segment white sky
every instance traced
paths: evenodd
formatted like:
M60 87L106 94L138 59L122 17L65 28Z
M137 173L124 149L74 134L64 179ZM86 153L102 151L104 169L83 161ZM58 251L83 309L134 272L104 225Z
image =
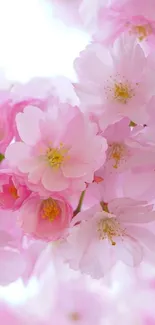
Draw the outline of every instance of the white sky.
M88 35L78 30L65 27L60 21L52 20L52 11L49 7L45 5L46 1L44 0L0 0L0 66L4 67L9 78L25 81L34 76L64 75L70 78L74 78L74 73L72 65L73 61L80 51L84 48L88 41Z

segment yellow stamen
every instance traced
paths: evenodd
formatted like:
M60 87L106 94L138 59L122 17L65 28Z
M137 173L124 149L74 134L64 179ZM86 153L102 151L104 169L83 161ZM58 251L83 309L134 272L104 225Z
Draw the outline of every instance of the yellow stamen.
M111 144L113 145L109 145L109 149L110 148L108 156L109 156L109 159L113 159L115 163L114 162L113 168L116 168L117 169L122 159L123 161L127 153L126 152L125 146L123 144L115 143Z
M112 217L110 218L104 218L100 220L99 220L98 224L98 228L99 238L101 240L108 239L113 247L114 245L115 247L116 243L113 239L113 237L119 237L124 235L124 230L121 229L120 225L117 221L116 218Z
M64 148L63 144L59 144L61 145L57 148L52 148L50 147L48 148L46 153L47 159L51 167L55 169L59 169L66 158L70 158L67 155L68 149Z
M53 200L55 199L49 198L45 200L43 200L41 209L42 217L43 219L47 219L51 222L55 220L55 218L59 215L61 211L59 206L58 205L57 201Z
M136 87L140 84L138 83L133 83L126 79L126 77L118 73L115 73L117 74L113 76L111 75L107 81L104 87L105 94L108 100L110 100L118 102L122 104L127 104L129 100L133 98L136 94Z
M134 95L133 88L132 90L128 83L124 83L120 82L119 83L115 83L114 86L114 99L124 104L126 104L127 103L129 99L131 99Z
M19 197L17 193L17 190L14 185L12 185L9 187L9 191L10 193L13 197L13 198L17 199Z
M145 39L150 35L152 34L152 28L150 24L146 24L142 25L138 25L132 26L131 33L132 33L136 34L139 40L139 41L143 41Z

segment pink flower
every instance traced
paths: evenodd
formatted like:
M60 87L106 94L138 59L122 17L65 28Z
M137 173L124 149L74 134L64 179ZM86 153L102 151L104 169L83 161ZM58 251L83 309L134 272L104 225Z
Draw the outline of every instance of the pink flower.
M154 0L148 0L147 2L144 0L136 0L138 1L131 0L119 1L113 0L109 6L102 8L99 12L99 24L98 29L95 36L98 39L103 40L107 44L111 43L117 38L124 32L128 33L130 35L128 36L135 35L139 43L145 42L147 44L148 42L149 47L155 47L155 16L154 12L155 6Z
M57 249L62 255L64 260L69 263L70 267L76 270L80 269L84 273L90 274L92 277L97 278L103 277L106 272L119 260L130 266L138 266L149 250L153 255L153 248L155 244L155 235L147 229L146 225L150 223L155 224L155 211L152 211L152 206L146 206L144 202L140 202L125 198L121 199L116 199L108 203L109 204L101 203L102 207L97 205L90 209L79 213L73 220L72 225L74 225L74 229L71 229L69 237L65 240L61 242Z
M80 58L76 59L75 66L79 79L79 83L75 85L75 90L81 101L81 108L90 114L94 114L98 119L100 128L103 130L109 125L118 121L123 117L127 117L132 121L138 124L147 124L148 116L146 105L154 94L155 89L154 70L155 66L150 57L145 57L144 52L131 36L125 38L121 37L114 45L113 49L109 50L100 44L96 43L89 45L81 54Z
M104 138L96 135L97 131L95 125L90 123L79 110L78 108L67 105L61 110L54 107L50 112L42 112L38 107L29 106L24 109L24 113L17 114L16 120L18 131L22 141L11 144L6 151L6 157L10 165L14 168L26 179L31 183L50 191L62 191L68 189L72 191L79 191L85 188L85 183L93 181L94 173L104 162L105 158L106 142Z
M104 137L106 138L108 143L107 156L106 162L104 166L104 172L103 177L104 179L109 177L109 174L116 173L121 173L127 170L139 167L139 168L144 169L154 166L155 153L155 149L153 145L149 143L140 137L141 132L145 131L145 127L136 127L132 130L129 124L130 122L126 119L122 119L122 120L108 127L104 133Z
M108 127L103 133L104 137L107 139L108 147L106 154L106 161L102 168L95 173L95 176L102 177L102 182L95 184L89 184L88 188L86 192L85 199L87 206L94 205L97 197L97 191L101 191L102 195L98 201L104 200L107 201L111 200L117 197L131 197L135 199L142 200L152 199L154 196L154 182L155 172L154 174L155 149L154 145L144 140L139 138L141 133L145 128L136 126L132 129L129 125L130 121L125 118L120 121Z
M55 299L54 306L52 312L51 323L59 325L70 325L76 323L80 325L92 325L96 324L97 325L101 324L101 321L103 314L104 307L101 296L94 292L89 289L86 284L84 280L80 279L76 280L72 280L65 282L60 282L56 291L55 295Z
M10 170L4 169L6 170L0 170L0 205L1 209L7 209L16 210L20 208L25 199L29 196L31 192L29 191L25 185L21 185L19 182L18 177L14 176Z
M20 225L25 233L30 235L36 238L40 238L40 239L49 241L56 240L65 236L69 227L73 212L71 207L69 203L64 199L61 196L53 194L53 197L43 198L36 194L32 194L23 204L20 210L19 217L19 221Z

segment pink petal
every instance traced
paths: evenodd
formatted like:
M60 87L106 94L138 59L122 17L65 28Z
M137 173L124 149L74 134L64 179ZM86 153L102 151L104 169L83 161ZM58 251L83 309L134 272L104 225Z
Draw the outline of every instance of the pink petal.
M25 261L22 255L15 251L7 250L0 249L0 285L6 285L18 279L23 273L25 269Z
M154 174L150 172L146 173L148 172L138 173L128 172L128 173L124 180L123 189L123 194L127 197L132 197L139 198L143 195L144 198L147 194L145 193L150 189L153 182ZM133 187L133 183L134 181L134 185Z
M81 80L88 81L88 80L93 81L93 82L102 86L104 85L104 81L103 74L107 68L106 66L104 70L104 64L100 59L97 54L98 51L103 61L103 57L107 59L111 59L109 54L109 57L107 57L109 53L105 49L105 48L98 44L96 46L96 44L93 46L89 46L88 45L87 50L82 52L80 58L77 58L74 63L75 69L79 76ZM108 63L110 62L105 61Z
M44 171L46 168L46 162L43 161L39 162L41 161L36 162L39 163L35 166L37 167L33 169L29 174L28 179L31 183L36 184L40 181L41 177L44 172Z
M36 230L37 222L37 218L38 210L40 205L40 201L38 204L38 200L33 198L32 199L25 202L22 207L19 213L19 221L25 233L34 233Z
M42 119L43 113L39 108L38 108L34 106L28 106L24 108L24 113L18 113L16 117L17 128L20 136L21 138L26 144L31 145L35 144L40 137L40 133L39 124L41 117Z
M22 159L22 161L18 163L18 168L19 168L21 172L26 173L28 173L34 170L39 163L39 161L38 157L33 157L31 158L30 156L30 158L23 161Z
M47 190L54 191L60 191L65 190L68 186L68 180L65 178L60 170L53 170L52 168L48 167L47 168L44 173L42 177L42 183Z
M0 233L0 247L3 247L8 245L10 241L11 242L13 239L13 237L7 232L1 230Z
M17 166L19 161L27 159L30 155L30 147L25 144L21 142L17 142L10 144L6 150L5 155L6 159L8 159L10 164L14 166L14 165Z
M68 162L63 164L62 169L63 173L65 177L80 177L84 176L88 173L89 165L88 163L84 163L76 161L71 160L69 161Z
M125 264L134 267L140 264L142 260L143 255L143 251L141 246L139 244L134 238L128 237L127 236L122 239L124 240L117 240L115 248L116 254L118 259L122 260Z
M132 234L132 236L138 240L151 251L154 253L155 241L155 236L152 232L145 228L141 227L138 227L130 226L126 228L128 233Z
M147 223L155 221L155 211L149 212L145 212L145 209L143 213L138 212L134 211L134 208L130 210L133 210L133 212L129 210L129 212L121 214L120 215L118 218L120 221L120 222L127 223L134 223L132 224L139 223Z

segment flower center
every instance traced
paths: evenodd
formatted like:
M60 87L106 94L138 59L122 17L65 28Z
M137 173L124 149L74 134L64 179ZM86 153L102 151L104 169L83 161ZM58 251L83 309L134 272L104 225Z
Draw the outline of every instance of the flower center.
M79 321L80 320L80 316L78 312L73 312L69 314L69 318L73 321Z
M108 157L109 159L113 159L114 161L113 168L117 168L116 169L119 167L120 163L121 160L125 160L125 158L127 154L125 146L123 144L115 143L114 143L109 145L110 151L109 149Z
M55 218L59 215L61 211L59 205L58 207L58 203L54 200L55 199L49 198L45 200L43 200L42 205L41 214L43 219L47 219L51 222L55 220Z
M124 83L120 82L119 83L115 83L114 86L114 98L115 100L124 104L126 104L128 100L132 98L134 95L133 89L130 87L128 83Z
M135 96L135 86L138 86L138 83L135 83L134 86L123 76L122 76L118 73L114 76L110 76L106 83L106 84L104 88L105 94L108 100L115 100L115 101L123 104L127 104L129 100Z
M17 193L17 190L14 185L10 185L12 186L9 186L9 191L13 198L17 199L19 197Z
M138 25L132 26L131 32L137 35L137 36L139 40L139 41L143 41L145 39L150 35L152 34L152 28L150 24L149 23L142 25Z
M46 153L47 159L51 167L55 169L59 169L66 158L66 155L68 151L68 149L64 148L63 144L61 143L58 148L48 148Z
M124 231L125 230L121 229L119 222L117 222L116 218L112 217L110 218L106 218L100 219L98 223L98 227L99 239L101 240L108 239L113 246L117 245L116 244L116 243L113 239L113 237L119 237L124 235Z

